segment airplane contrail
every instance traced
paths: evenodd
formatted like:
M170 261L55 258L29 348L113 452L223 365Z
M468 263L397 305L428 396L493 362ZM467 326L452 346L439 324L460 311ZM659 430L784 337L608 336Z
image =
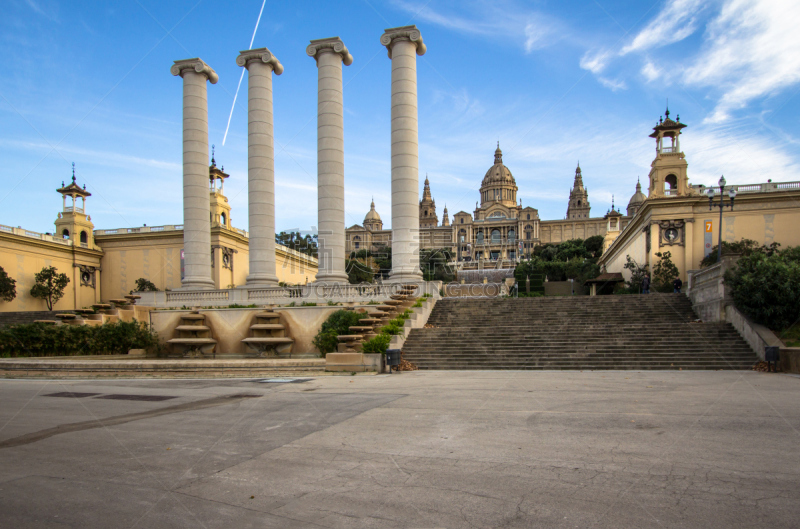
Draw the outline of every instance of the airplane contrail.
M234 97L231 110L227 124L225 133L223 139L222 144L224 147L227 136L229 129L232 116L235 106L238 95L239 89L240 89L245 72L246 68L243 68L237 88ZM252 49L255 37L266 2L266 0L263 0L262 4L257 20L251 40L250 45L248 49Z

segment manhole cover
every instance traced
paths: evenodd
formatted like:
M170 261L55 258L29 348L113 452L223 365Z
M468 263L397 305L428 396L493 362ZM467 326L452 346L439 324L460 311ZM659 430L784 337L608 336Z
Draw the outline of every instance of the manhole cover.
M257 381L260 383L300 383L309 381L314 379L310 378L273 378L269 379L264 379Z
M103 395L96 398L100 399L119 400L142 401L162 401L177 398L176 396L143 395L110 394L108 395Z
M56 397L77 398L82 398L100 395L99 393L93 393L71 392L59 392L43 395L41 396L52 397Z

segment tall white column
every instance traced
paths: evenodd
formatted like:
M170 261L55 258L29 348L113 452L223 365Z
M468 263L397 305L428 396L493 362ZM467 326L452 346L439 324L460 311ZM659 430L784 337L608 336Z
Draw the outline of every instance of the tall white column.
M392 270L390 277L393 282L418 281L423 280L419 265L420 241L419 236L418 118L417 97L416 56L426 53L426 47L418 29L414 25L388 29L381 37L381 43L387 47L388 55L392 62L391 115L391 177L392 199Z
M245 283L250 287L277 286L278 282L276 271L274 164L273 106L272 73L279 75L283 72L283 66L267 48L241 51L236 60L237 64L248 69L248 205L249 235L249 272Z
M348 283L348 277L345 267L344 165L343 138L343 97L342 64L351 65L353 58L339 37L312 40L306 51L308 55L315 58L318 68L318 160L318 272L316 276L316 282Z
M211 266L210 209L208 183L209 179L207 80L216 85L219 77L214 70L199 58L175 61L170 70L173 75L181 76L183 80L183 147L184 275L181 289L209 289L215 286L211 276Z

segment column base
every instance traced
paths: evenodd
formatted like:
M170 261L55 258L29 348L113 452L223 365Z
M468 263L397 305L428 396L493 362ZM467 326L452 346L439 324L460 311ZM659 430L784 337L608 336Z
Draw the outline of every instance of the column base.
M182 280L181 286L178 290L204 290L217 289L214 281L209 278L197 277L187 277Z
M405 271L400 271L394 272L394 271L390 273L388 281L389 283L412 282L423 282L423 276L421 272Z
M246 279L245 287L252 288L279 287L279 281L277 276L264 274L266 275L248 276Z
M349 276L345 273L336 273L322 274L318 273L315 278L314 283L341 284L349 284Z

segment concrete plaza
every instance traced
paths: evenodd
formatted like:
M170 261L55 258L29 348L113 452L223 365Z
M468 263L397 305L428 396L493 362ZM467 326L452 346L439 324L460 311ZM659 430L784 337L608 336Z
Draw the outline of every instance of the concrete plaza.
M262 382L252 379L178 380L0 380L0 527L27 528L64 527L86 528L411 527L779 528L800 526L800 377L742 371L651 371L541 372L479 371L475 372L417 372L378 376L323 376L300 382Z

